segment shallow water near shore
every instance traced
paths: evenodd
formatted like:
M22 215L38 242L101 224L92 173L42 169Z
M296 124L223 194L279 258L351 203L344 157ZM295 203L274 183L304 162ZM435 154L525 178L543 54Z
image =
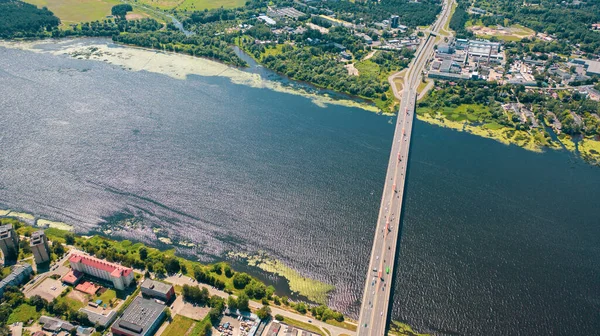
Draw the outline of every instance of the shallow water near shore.
M0 207L74 225L79 232L99 232L161 245L157 238L169 236L179 251L205 261L224 258L227 251L263 251L306 276L335 286L329 304L355 316L361 295L393 132L393 118L338 104L316 105L311 97L236 82L230 77L202 75L176 77L148 71L128 71L119 66L47 53L0 48L0 97L2 132L0 136ZM397 259L393 317L411 324L416 330L445 334L480 335L594 334L600 327L597 315L600 303L600 211L596 208L600 193L600 171L563 151L536 153L416 121L413 134L401 245Z

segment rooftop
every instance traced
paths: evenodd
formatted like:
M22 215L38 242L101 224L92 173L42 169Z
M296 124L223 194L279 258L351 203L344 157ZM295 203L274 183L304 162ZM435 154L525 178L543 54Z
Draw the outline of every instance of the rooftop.
M146 278L141 285L142 289L149 289L163 294L167 294L171 289L172 285L164 283L150 279Z
M81 263L88 266L108 272L115 277L126 276L133 272L132 268L125 267L117 264L111 263L89 256L77 254L73 254L69 259L69 263Z
M45 234L43 230L39 230L32 233L30 243L31 247L32 246L38 245L43 243L44 241Z
M146 333L161 316L165 307L164 305L158 303L154 300L140 297L136 297L130 305L125 311L122 317L113 324L112 328L120 330L130 335L142 335Z
M0 239L4 239L10 237L13 229L13 227L11 224L7 224L5 225L1 225L0 228Z

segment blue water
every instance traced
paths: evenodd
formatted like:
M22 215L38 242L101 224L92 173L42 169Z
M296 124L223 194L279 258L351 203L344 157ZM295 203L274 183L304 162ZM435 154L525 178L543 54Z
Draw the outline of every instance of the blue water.
M265 251L306 275L337 286L329 304L352 315L356 314L365 275L393 131L393 119L349 107L333 106L322 108L300 96L232 84L228 79L192 76L185 81L147 72L131 72L103 63L0 48L0 205L75 224L80 232L97 231L125 217L136 218L137 228L118 231L113 235L159 244L151 228L162 227L171 238L197 242L197 249L178 247L179 252L209 261L229 251ZM597 206L600 192L600 171L563 152L535 153L416 121L412 143L401 246L396 271L393 317L412 324L417 330L445 334L480 335L598 334L600 306L600 211Z

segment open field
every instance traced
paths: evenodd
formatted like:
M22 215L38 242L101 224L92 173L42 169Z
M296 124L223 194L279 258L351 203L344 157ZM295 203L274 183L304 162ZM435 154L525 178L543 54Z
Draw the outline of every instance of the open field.
M244 0L138 0L136 3L164 10L179 9L177 10L189 11L222 8L231 8L240 7L244 5L246 1Z
M24 303L13 310L8 319L7 324L11 324L17 322L21 322L25 323L31 320L37 320L41 316L41 312L37 312L35 307Z
M162 336L181 336L185 335L188 331L196 322L192 319L180 315L176 315L173 320L165 330L162 334Z
M534 37L535 32L530 29L520 25L512 25L509 27L497 27L495 28L475 25L468 28L478 37L489 39L495 37L500 40L507 41L519 41L524 38Z
M54 14L60 18L63 24L68 24L91 21L100 20L105 19L107 15L111 15L111 8L115 5L122 3L117 0L26 0L24 1L35 5L39 7L48 7Z
M283 321L280 322L282 323L302 329L324 336L325 336L321 330L321 329L316 326L312 324L300 321L286 317L284 317Z
M223 7L224 8L231 8L240 7L244 6L246 0L184 0L183 3L176 9L183 10L198 10L219 8Z
M111 15L111 8L115 5L124 3L118 0L23 0L26 2L41 7L46 7L56 15L60 19L62 24L65 25L106 19L107 16ZM140 10L139 7L134 6L134 10L128 14L128 19L135 19L144 17L153 16Z

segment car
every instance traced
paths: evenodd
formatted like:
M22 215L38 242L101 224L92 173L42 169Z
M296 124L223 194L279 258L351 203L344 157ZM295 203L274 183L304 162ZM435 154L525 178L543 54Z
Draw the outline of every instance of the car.
M372 286L374 286L375 285L375 281L372 281Z
M312 319L311 321L309 318L308 323L312 323Z

